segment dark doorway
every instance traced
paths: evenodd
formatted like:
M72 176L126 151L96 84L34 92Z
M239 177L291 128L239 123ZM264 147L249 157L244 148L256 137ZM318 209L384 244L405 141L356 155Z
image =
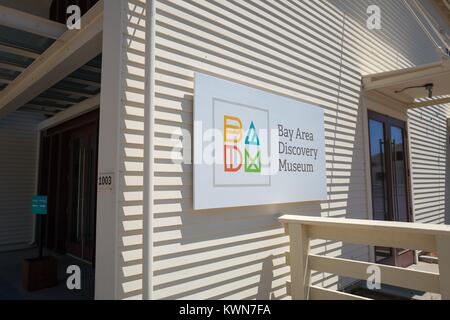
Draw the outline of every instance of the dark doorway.
M39 177L39 194L48 196L48 214L43 232L45 245L47 249L63 254L69 254L80 259L93 264L95 255L96 202L97 193L96 186L98 142L98 123L99 115L98 111L94 111L60 125L43 132L41 136L40 170Z
M407 147L407 134L405 122L383 115L369 111L369 127L371 170L372 204L373 208L373 216L374 220L394 221L405 222L411 222L411 212L409 187L409 167ZM375 258L377 263L381 263L403 267L407 267L414 263L414 252L410 250L376 247L375 250Z

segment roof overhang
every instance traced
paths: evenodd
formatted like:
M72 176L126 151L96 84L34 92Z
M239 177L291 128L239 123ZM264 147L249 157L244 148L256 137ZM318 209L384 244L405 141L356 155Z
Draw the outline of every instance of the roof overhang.
M65 106L49 106L44 109L51 109L52 113L66 109L68 103L73 101L72 105L80 100L73 97L90 98L92 94L80 91L84 90L65 88L52 88L63 80L70 78L71 83L83 81L85 85L98 85L71 76L80 68L98 73L98 68L86 65L100 54L102 49L103 13L103 0L94 5L86 14L81 17L81 30L69 30L63 25L63 30L59 25L41 18L35 17L26 23L18 18L31 16L5 7L0 7L0 25L27 33L32 33L52 39L57 38L42 54L11 45L1 43L0 52L34 60L31 64L26 67L12 63L0 61L0 69L20 74L13 79L0 79L4 89L0 90L0 118L22 107L40 109L41 105L33 105L32 100L38 98ZM50 96L46 95L49 99L40 97L50 89L54 95ZM13 19L3 12L14 14L15 18Z
M53 21L37 16L21 11L4 6L0 5L0 20L2 25L12 28L28 32L52 39L57 39L63 34L67 31L66 26L60 23Z
M437 63L399 70L370 75L363 77L363 89L366 96L370 98L385 97L389 98L408 108L413 108L450 103L450 60L444 60ZM433 97L430 99L428 91L424 86L428 84L433 84Z

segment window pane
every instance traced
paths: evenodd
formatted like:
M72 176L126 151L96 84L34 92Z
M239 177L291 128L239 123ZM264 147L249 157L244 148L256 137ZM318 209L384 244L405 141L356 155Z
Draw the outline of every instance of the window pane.
M397 221L408 222L408 210L407 185L406 166L406 162L404 140L404 134L403 129L393 126L391 127L392 153L393 186L394 212Z
M385 145L384 123L372 119L369 121L370 141L371 171L373 211L374 219L377 220L388 220L387 184L386 178L385 159Z

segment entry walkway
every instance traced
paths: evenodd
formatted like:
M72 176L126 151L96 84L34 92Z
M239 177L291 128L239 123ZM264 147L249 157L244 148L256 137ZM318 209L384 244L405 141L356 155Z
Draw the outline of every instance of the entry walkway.
M27 292L22 287L22 261L27 258L34 257L37 253L37 249L28 249L24 250L7 252L0 252L0 300L89 300L94 298L94 272L91 266L74 258L64 255L55 255L58 261L58 286L52 288L40 290L33 292ZM66 270L68 265L78 265L81 269L82 276L81 280L82 290L68 290L66 286L66 281L67 277Z

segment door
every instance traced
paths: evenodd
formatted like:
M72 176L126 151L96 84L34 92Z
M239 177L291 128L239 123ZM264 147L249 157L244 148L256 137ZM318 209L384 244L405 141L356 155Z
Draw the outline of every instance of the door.
M39 181L39 194L48 196L48 214L45 218L46 222L43 235L46 248L61 254L68 253L89 262L94 262L95 248L96 201L97 193L96 186L98 138L98 128L99 112L96 110L41 132L41 139Z
M96 185L97 143L97 129L96 125L92 124L70 132L68 140L69 156L68 185L67 224L66 251L70 254L89 262L93 262L95 242L96 191L95 189Z
M379 114L373 112L369 112L369 127L371 170L372 204L373 208L373 218L377 220L407 222L411 222L411 209L409 195L409 176L408 157L406 139L406 126L404 122ZM410 250L391 248L375 247L375 258L377 263L381 263L403 267L406 267L414 263L414 252Z

